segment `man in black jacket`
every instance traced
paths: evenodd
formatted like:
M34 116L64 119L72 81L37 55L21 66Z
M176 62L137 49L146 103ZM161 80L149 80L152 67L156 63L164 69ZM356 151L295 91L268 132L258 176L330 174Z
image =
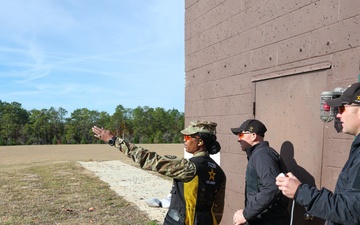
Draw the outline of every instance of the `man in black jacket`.
M338 114L335 116L340 119L342 126L342 132L356 136L351 146L349 157L342 170L338 178L335 189L333 193L329 190L325 188L318 190L317 188L307 184L302 184L292 173L288 173L286 177L276 177L276 184L284 195L295 200L299 204L305 207L309 213L317 217L327 220L326 225L353 225L360 224L360 134L360 83L356 83L349 86L340 97L326 102L332 108L338 108Z
M267 129L263 123L255 119L245 120L239 128L233 128L231 129L234 134L238 136L238 141L241 145L242 150L246 152L248 160L246 171L245 209L241 209L236 212L233 217L233 223L236 225L244 224L248 223L250 225L289 225L289 214L287 210L287 202L283 202L283 196L275 184L275 179L281 171L280 168L280 157L278 153L269 146L268 142L264 141L264 136Z

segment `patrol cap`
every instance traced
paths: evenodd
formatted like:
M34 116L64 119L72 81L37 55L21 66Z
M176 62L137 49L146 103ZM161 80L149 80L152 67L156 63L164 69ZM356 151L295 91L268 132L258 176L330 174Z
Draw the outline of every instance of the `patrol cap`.
M348 87L342 94L339 98L331 99L333 100L328 100L327 103L330 107L338 107L346 104L350 104L352 103L356 104L360 104L360 83L358 82L348 86Z
M244 131L248 131L254 133L255 133L263 137L264 137L265 133L267 130L267 129L263 123L258 120L254 119L250 119L245 121L244 121L239 128L231 128L231 130L233 133L233 134L237 135L242 132Z
M180 132L184 135L192 135L198 133L204 133L216 135L216 129L217 123L209 121L192 121L188 127L181 131Z

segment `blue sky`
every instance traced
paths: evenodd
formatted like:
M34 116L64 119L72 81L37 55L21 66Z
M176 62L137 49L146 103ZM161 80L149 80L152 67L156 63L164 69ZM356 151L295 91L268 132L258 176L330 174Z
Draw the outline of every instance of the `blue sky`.
M106 111L112 115L117 105L121 104L126 108L132 108L148 106L154 108L175 109L184 112L184 86L185 82L184 65L184 0L43 0L5 0L0 3L0 100L7 103L18 102L27 110L35 109L64 108L70 113L77 109L86 108L90 110Z

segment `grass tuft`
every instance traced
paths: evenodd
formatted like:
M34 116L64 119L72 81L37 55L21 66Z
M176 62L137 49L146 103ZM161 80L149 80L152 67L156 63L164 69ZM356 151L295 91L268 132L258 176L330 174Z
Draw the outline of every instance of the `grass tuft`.
M80 165L74 162L68 162L64 163L56 163L24 166L4 169L0 169L0 224L8 225L35 224L47 225L86 224L127 225L157 225L156 221L151 221L146 214L142 212L134 205L126 201L111 190L108 184L100 180L95 176Z

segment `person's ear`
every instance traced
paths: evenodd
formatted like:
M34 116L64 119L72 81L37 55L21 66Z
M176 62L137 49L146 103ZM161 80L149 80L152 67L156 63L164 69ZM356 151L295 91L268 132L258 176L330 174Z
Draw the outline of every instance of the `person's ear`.
M252 133L252 139L253 141L257 139L257 134L256 133Z
M201 139L198 144L198 146L200 146L204 143L203 142Z

